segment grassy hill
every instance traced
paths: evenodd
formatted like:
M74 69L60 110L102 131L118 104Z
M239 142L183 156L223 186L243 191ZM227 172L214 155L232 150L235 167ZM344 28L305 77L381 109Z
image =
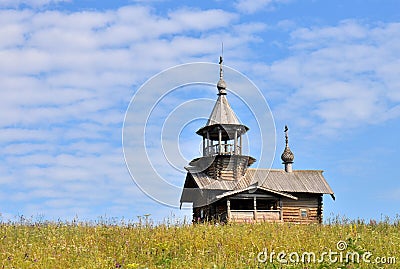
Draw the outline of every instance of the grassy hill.
M350 222L336 221L322 225L267 224L231 224L223 225L201 224L196 225L180 223L155 225L139 223L108 223L104 222L90 223L74 221L70 223L58 222L46 222L36 223L24 222L0 224L0 262L3 268L400 268L400 221L372 223L366 224L362 221Z

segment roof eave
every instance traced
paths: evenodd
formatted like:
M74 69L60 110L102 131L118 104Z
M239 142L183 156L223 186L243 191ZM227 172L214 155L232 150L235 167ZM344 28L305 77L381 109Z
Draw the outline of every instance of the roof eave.
M269 192L285 197L295 200L298 200L298 198L290 194L283 192L273 190L259 186L250 186L244 189L235 190L226 192L220 195L216 196L216 199L219 200L225 197L236 194L246 191L251 190L255 190L260 189Z

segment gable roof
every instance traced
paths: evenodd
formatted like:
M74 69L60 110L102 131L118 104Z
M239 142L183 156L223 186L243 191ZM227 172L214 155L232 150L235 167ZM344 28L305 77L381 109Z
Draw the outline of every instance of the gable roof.
M279 169L262 169L248 168L244 176L237 180L216 180L210 177L206 173L196 171L194 167L186 167L188 174L182 194L181 198L181 202L188 202L189 198L185 191L189 185L188 181L193 180L195 184L202 193L213 193L212 197L207 197L207 201L214 201L226 196L243 191L250 188L258 188L284 196L289 195L295 197L295 193L304 193L329 194L335 199L333 191L322 174L323 170L295 170L289 173Z
M186 167L189 173L190 173L200 189L210 189L233 190L246 188L250 185L257 185L266 188L278 191L291 192L317 193L328 194L334 194L332 190L325 179L322 174L323 170L294 170L290 173L280 169L262 169L248 168L244 176L237 181L231 180L216 180L210 177L206 173L196 171L195 168Z
M250 184L249 181L258 183L258 185L278 191L291 192L314 193L329 194L333 195L334 193L327 182L323 175L322 176L323 170L295 170L289 173L279 169L254 169L248 168L245 177Z

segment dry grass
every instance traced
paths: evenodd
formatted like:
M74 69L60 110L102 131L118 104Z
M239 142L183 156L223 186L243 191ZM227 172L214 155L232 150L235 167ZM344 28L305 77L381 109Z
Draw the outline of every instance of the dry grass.
M315 252L318 258L324 251L337 251L336 243L343 239L347 244L347 248L343 253L350 251L362 254L368 252L372 253L371 260L377 257L396 257L400 263L400 225L398 221L367 224L361 222L334 221L325 225L255 224L244 224L218 225L204 224L194 225L181 223L177 224L146 225L142 223L111 223L103 222L91 223L75 222L67 223L61 222L55 223L45 222L35 223L24 221L0 224L0 261L3 268L399 268L399 265L338 262L330 265L328 260L323 263L290 263L283 265L276 260L276 255L273 263L257 261L257 254L265 248L269 255L271 251L288 253L297 251L300 255L305 252Z

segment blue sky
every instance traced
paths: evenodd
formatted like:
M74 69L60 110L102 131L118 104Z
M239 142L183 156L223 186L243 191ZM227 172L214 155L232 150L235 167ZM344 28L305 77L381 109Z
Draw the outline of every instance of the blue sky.
M0 147L0 211L3 219L12 219L20 215L56 220L77 218L92 220L102 216L132 219L149 212L156 221L169 216L190 216L190 211L163 206L143 194L131 179L124 161L121 138L124 115L131 99L143 83L164 69L191 62L217 62L223 41L225 64L243 73L257 85L268 102L277 127L275 168L282 168L279 157L284 145L283 126L288 123L290 130L290 144L295 156L294 169L321 169L336 194L336 202L327 195L324 200L325 217L338 214L352 218L379 219L383 216L395 217L399 213L400 191L397 158L400 147L397 140L400 129L400 4L395 0L334 1L330 0L273 0L201 1L200 5L189 1L0 0ZM194 120L175 143L186 148L199 147L200 137L188 131L200 128ZM165 100L170 110L188 98L187 93L180 91ZM173 167L160 163L164 173L183 183L184 175ZM216 99L215 88L206 86L203 90L195 90L197 98ZM246 119L246 111L233 95L228 95L239 118ZM196 158L196 151L185 150L184 159ZM153 117L154 125L162 125L166 118ZM212 102L208 102L201 114L211 112ZM151 97L147 102L155 104Z

